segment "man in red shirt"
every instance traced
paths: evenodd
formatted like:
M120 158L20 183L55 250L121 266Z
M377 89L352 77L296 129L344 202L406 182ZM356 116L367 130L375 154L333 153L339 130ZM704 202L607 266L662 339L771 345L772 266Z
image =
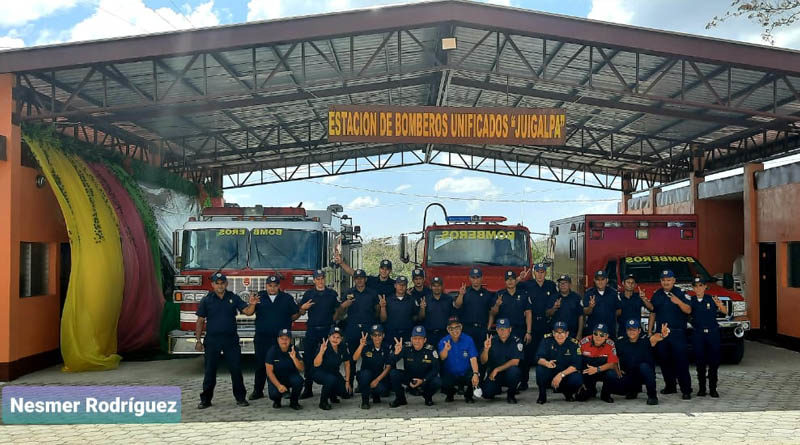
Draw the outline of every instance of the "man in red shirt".
M615 402L610 394L614 393L620 382L619 361L614 343L609 337L608 331L609 327L604 323L597 323L591 335L584 337L580 342L581 353L585 367L583 371L583 380L586 391L582 400L588 400L596 395L596 383L602 379L603 385L601 392L601 400L610 403Z

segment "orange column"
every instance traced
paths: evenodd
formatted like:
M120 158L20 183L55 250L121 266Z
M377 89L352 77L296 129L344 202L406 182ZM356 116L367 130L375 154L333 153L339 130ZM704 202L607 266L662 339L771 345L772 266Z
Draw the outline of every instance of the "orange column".
M694 214L698 212L698 208L702 205L698 197L698 185L704 181L704 177L700 176L699 178L693 171L689 176L689 181L690 206L689 213Z
M656 208L657 204L657 194L661 192L661 187L654 187L649 190L648 199L649 205L649 209L645 212L641 212L644 214L653 214L651 215L657 214Z
M753 163L744 166L743 179L744 251L745 296L747 301L748 315L754 328L760 328L759 269L758 218L758 208L757 193L755 181L755 172L763 170L763 164Z

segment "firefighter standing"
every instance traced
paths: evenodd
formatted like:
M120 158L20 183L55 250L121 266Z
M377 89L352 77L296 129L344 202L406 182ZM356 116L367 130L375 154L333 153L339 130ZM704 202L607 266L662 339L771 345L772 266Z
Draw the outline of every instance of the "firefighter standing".
M626 338L626 328L625 323L631 319L639 319L642 314L642 308L645 307L648 311L652 311L653 307L651 303L646 297L645 292L637 284L636 279L634 274L627 274L623 282L623 293L619 295L617 311L617 338Z
M692 342L695 357L699 388L697 396L706 396L706 368L708 368L708 385L710 397L719 398L717 390L718 376L718 368L720 363L721 351L719 326L717 320L717 312L727 315L727 308L718 297L706 294L707 285L700 276L696 276L693 281L693 289L696 297L691 298L691 311L693 331Z
M415 268L412 272L412 281L413 287L410 289L409 294L418 304L424 297L428 302L432 293L431 288L425 286L425 277L424 270L420 268Z
M317 350L319 345L328 335L335 320L340 303L337 293L326 286L326 276L324 270L318 269L313 272L314 288L306 291L301 301L300 310L300 316L308 312L307 327L304 342L305 388L301 397L305 399L313 396L312 388L313 382L314 357L313 352Z
M266 290L258 292L258 296L255 313L255 329L254 344L256 364L254 384L253 390L249 397L250 401L265 397L263 392L267 377L264 365L268 351L277 344L278 333L285 329L291 331L291 323L300 316L298 307L293 297L279 289L280 278L276 275L269 275L266 280Z
M355 286L347 291L340 306L341 310L348 316L345 320L345 337L347 346L350 351L355 351L359 346L362 338L370 332L370 328L375 324L379 313L379 307L377 294L375 290L366 286L367 275L363 269L356 269L353 274ZM350 364L352 370L355 369L356 359L352 358ZM355 373L351 373L350 380L352 386Z
M650 336L654 332L660 331L663 325L667 325L671 333L665 340L659 343L656 349L658 359L666 387L660 392L664 394L672 394L677 393L677 387L679 383L683 400L691 400L691 380L689 372L687 340L686 335L687 317L691 312L690 300L686 297L683 291L674 286L676 279L672 270L663 270L660 275L661 288L655 292L651 301L655 311L651 313L648 327Z
M395 280L390 277L392 270L392 262L387 259L383 259L379 265L379 274L376 276L368 276L366 282L366 286L376 291L379 296L383 295L387 297L394 293L394 288ZM334 262L340 266L344 272L351 276L354 274L355 270L342 260L340 253L337 251L334 257Z
M249 300L249 305L234 293L226 290L227 284L227 277L218 271L210 277L213 289L200 301L196 312L197 318L195 335L196 339L196 350L204 353L204 368L203 391L200 396L199 410L210 407L216 382L216 374L221 352L227 364L231 375L234 396L238 406L248 406L241 368L241 350L237 331L236 316L238 312L251 316L256 310L257 297L252 294ZM205 327L206 333L205 338L200 342Z
M411 330L418 316L419 306L426 304L424 299L419 303L415 302L407 293L407 287L408 281L405 276L399 276L395 281L395 291L393 295L386 297L379 296L380 321L385 324L387 338L391 339L395 337L404 339L409 339L411 334Z
M594 275L594 279L595 287L591 288L586 291L582 301L583 307L583 312L586 317L586 331L592 332L597 324L604 324L609 332L611 338L616 338L616 313L619 303L617 290L612 288L608 287L608 276L606 272L602 270L597 270Z
M452 296L443 293L444 286L441 277L433 277L431 280L431 297L426 300L426 305L420 307L419 315L419 319L423 320L423 324L426 330L428 340L431 345L438 345L440 340L446 335L447 324L454 311Z
M493 305L495 299L493 293L483 287L482 280L482 271L478 268L472 268L469 274L470 286L468 289L465 283L462 285L454 302L454 306L459 312L459 318L463 325L463 331L473 339L480 339L485 338L490 307ZM479 340L480 345L475 346L481 351L483 345Z
M571 290L571 277L568 275L561 275L558 279L558 284L559 292L551 298L550 305L546 313L551 319L553 327L557 321L561 321L565 323L569 332L574 332L579 339L582 333L583 317L583 308L581 305L581 297L576 293Z

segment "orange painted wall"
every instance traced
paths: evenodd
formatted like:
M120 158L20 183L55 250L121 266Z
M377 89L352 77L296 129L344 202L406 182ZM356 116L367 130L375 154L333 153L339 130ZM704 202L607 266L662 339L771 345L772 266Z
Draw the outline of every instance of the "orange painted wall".
M743 204L742 200L698 200L695 205L700 225L700 256L704 265L712 275L719 273L731 273L734 260L744 252L744 235Z
M0 161L0 287L0 363L8 363L36 354L53 350L59 347L60 301L59 285L60 243L69 241L59 207L49 185L38 189L35 184L37 170L20 165L21 139L20 128L12 124L11 117L14 109L11 92L14 81L13 75L0 75L0 133L7 138L7 161ZM47 295L19 298L20 242L43 242L49 245L49 271Z
M795 204L800 202L800 184L795 183L767 189L758 190L758 242L775 242L777 254L777 293L778 333L800 339L800 288L788 288L788 273L787 242L800 242L800 224L797 219L797 208Z

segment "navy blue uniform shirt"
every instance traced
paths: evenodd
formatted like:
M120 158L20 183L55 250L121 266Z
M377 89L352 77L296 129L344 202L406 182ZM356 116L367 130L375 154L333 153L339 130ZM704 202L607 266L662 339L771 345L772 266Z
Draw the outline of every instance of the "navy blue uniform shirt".
M443 365L443 370L450 374L459 376L464 374L469 369L471 369L470 360L473 357L477 359L478 354L477 349L473 340L469 335L462 333L459 337L458 342L453 341L452 337L448 334L440 340L437 347L440 357L446 341L450 342L451 348Z
M210 335L237 335L236 315L249 305L233 292L226 290L224 296L220 298L215 292L211 291L201 300L196 311L196 316L206 318L206 333Z
M283 329L287 329L291 330L291 317L299 311L299 309L293 297L287 293L279 291L273 303L266 291L259 291L260 302L256 305L255 320L256 333L276 336L279 331Z
M424 285L422 290L418 290L412 286L408 292L411 297L417 302L420 302L422 297L426 297L426 302L429 302L432 296L432 290Z
M420 378L425 380L429 380L437 375L439 371L439 359L438 354L431 345L426 344L419 350L415 350L410 342L406 342L403 347L399 355L394 355L392 360L395 365L399 360L403 360L404 369L410 378Z
M413 298L407 295L402 298L402 300L398 298L396 294L386 297L386 308L387 318L385 325L387 331L400 330L406 330L410 331L414 325L414 318L417 314L419 308Z
M522 360L524 347L518 337L511 335L507 338L505 342L501 341L498 335L493 335L491 346L488 353L487 370L490 371L504 364L510 360L517 359Z
M468 287L464 295L462 305L459 310L460 314L460 321L465 324L479 324L485 326L488 321L489 308L493 305L495 298L494 293L482 287L476 291L473 287Z
M629 338L622 338L616 342L616 347L621 369L626 373L632 373L636 371L641 363L646 363L654 367L653 349L650 343L649 337L641 334L636 342L631 342Z
M656 325L653 332L660 332L662 323L667 323L670 330L685 330L687 326L688 315L681 311L680 307L676 304L672 302L670 298L663 289L658 289L653 295L651 302L654 307ZM690 300L686 297L684 292L677 287L673 287L671 292L689 306Z
M581 304L581 297L576 293L572 291L566 296L563 296L559 293L555 294L552 298L548 309L552 308L557 300L561 297L561 307L555 312L551 318L551 326L558 321L562 321L567 324L570 335L577 335L579 318L583 313L583 308Z
M277 344L270 348L266 356L265 363L273 366L273 372L279 379L299 372L295 366L289 354L289 350L283 352Z
M496 316L495 320L502 318L508 318L512 326L514 335L524 336L527 331L525 312L531 309L529 301L526 293L516 287L514 295L509 294L508 290L504 289L497 292L496 297L492 304L496 304L497 298L502 298L502 303Z
M370 370L375 377L382 372L386 365L391 365L391 359L393 355L393 352L388 344L387 345L376 348L370 339L368 339L366 344L362 350L361 357L361 369Z
M718 309L711 295L705 294L702 300L698 301L696 296L691 297L691 313L692 325L695 330L704 329L713 330L717 330L719 327L716 317Z
M395 295L395 280L391 278L386 278L388 279L382 282L379 276L368 276L366 282L366 286L376 291L377 295L385 295L387 298L391 295Z
M620 338L626 335L626 329L625 324L628 320L633 319L640 320L642 315L642 309L644 305L638 292L633 292L630 297L626 297L624 292L619 294L618 303L618 307L621 311L617 325L617 334Z
M535 359L536 362L543 358L546 360L556 360L556 367L554 368L556 372L561 372L570 366L574 366L576 370L581 371L582 367L582 360L580 347L577 340L571 336L567 338L563 344L559 345L551 334L547 334L540 344Z
M309 308L307 326L310 327L330 327L334 322L333 318L336 310L340 304L337 293L333 290L327 287L321 291L314 289L306 291L301 301L301 306L310 300L313 300L313 305Z
M349 361L350 357L347 346L343 340L338 347L338 351L334 350L333 346L329 343L323 355L323 359L321 365L317 368L332 373L338 373L340 369L341 364ZM321 347L321 343L317 348L313 357L316 357Z
M546 311L552 306L552 302L551 297L559 293L555 283L549 280L545 280L541 286L534 280L528 280L520 283L519 286L523 286L524 290L528 295L534 321L534 329L538 326L544 329L548 328L542 325L542 321L547 319Z
M590 297L595 296L595 306L590 315L589 313L586 326L592 331L597 324L602 323L606 325L612 331L616 325L616 312L618 305L618 291L607 286L601 296L597 288L591 288L585 292L583 303L584 308L588 308L590 303ZM609 335L614 336L615 332L611 331Z
M430 297L426 298L426 309L424 323L425 330L442 330L446 329L447 324L449 317L454 313L453 300L452 296L442 293L438 299L431 295Z
M348 327L357 324L373 325L376 321L375 308L378 303L378 299L376 291L366 286L363 291L359 291L354 287L346 292L343 297L343 301L354 299L354 303L347 308L347 317L346 322Z

